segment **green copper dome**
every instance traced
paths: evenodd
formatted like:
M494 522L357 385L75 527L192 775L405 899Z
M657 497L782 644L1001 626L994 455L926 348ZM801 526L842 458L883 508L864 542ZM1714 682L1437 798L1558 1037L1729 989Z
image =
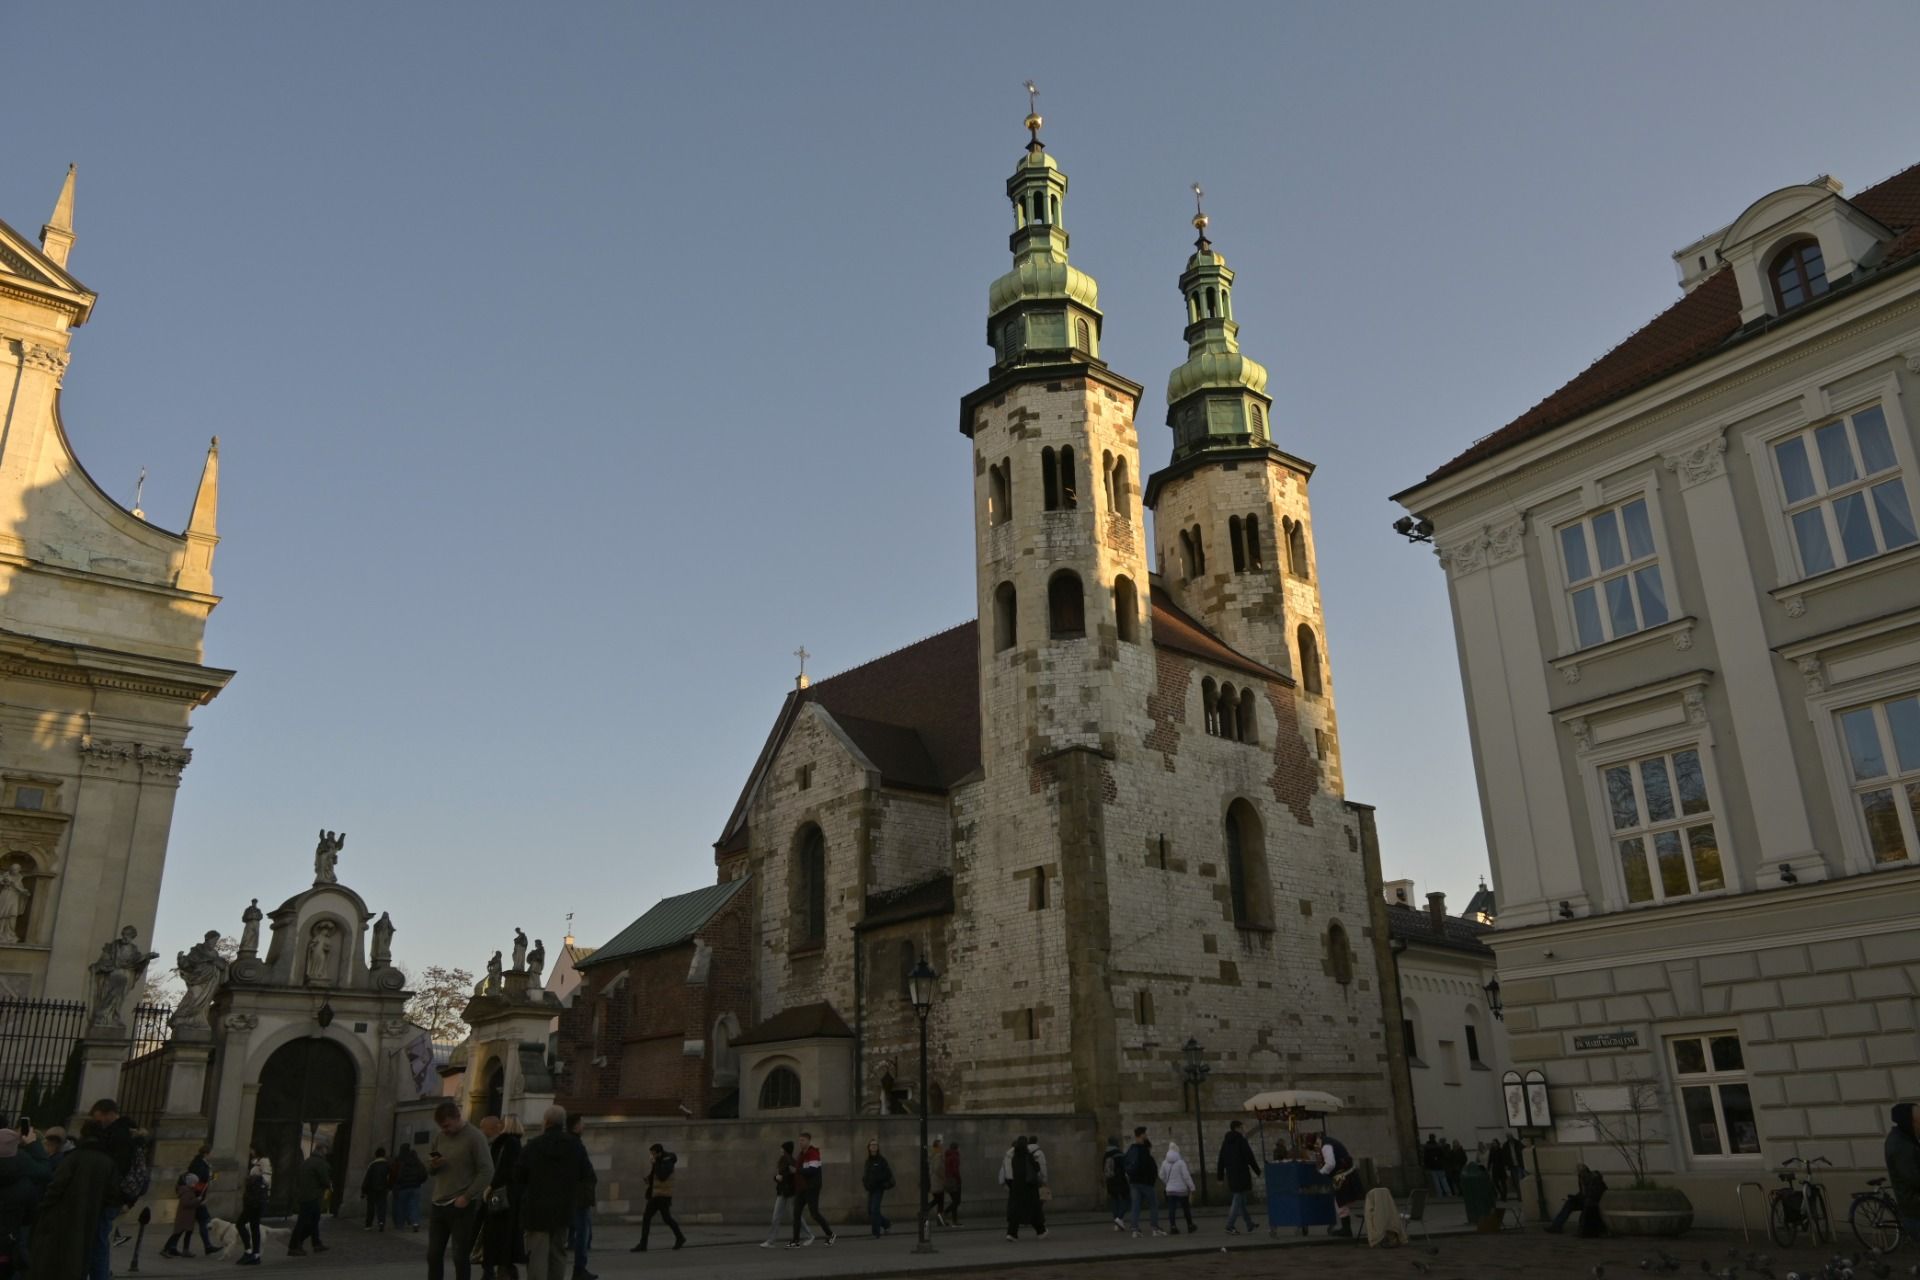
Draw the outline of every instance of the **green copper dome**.
M1174 459L1212 448L1237 448L1270 443L1268 373L1264 366L1241 353L1232 308L1233 273L1205 236L1206 215L1197 213L1194 224L1201 234L1178 283L1187 308L1188 359L1169 375L1167 424L1175 431Z
M989 286L988 340L995 350L995 374L1022 365L1047 365L1078 362L1098 363L1101 322L1097 281L1068 262L1069 238L1062 219L1069 180L1038 139L1038 116L1028 117L1032 140L1005 186L1016 220L1009 244L1014 257L1013 267Z

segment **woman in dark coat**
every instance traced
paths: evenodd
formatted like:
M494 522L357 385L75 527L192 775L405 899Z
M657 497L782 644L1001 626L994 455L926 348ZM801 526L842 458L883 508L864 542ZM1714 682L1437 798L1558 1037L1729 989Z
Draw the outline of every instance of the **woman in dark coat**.
M13 1239L12 1264L6 1275L22 1271L24 1261L30 1254L30 1229L38 1203L51 1176L51 1165L40 1143L30 1129L24 1134L8 1129L0 1129L0 1240Z
M494 1171L488 1189L482 1233L482 1280L517 1280L518 1222L516 1187L522 1142L518 1135L507 1131L498 1117L488 1117L481 1123L488 1136Z
M83 1123L79 1144L59 1162L40 1202L34 1227L30 1268L31 1280L79 1280L86 1272L89 1250L95 1238L99 1214L107 1202L119 1203L118 1170L106 1144L104 1130L96 1120Z

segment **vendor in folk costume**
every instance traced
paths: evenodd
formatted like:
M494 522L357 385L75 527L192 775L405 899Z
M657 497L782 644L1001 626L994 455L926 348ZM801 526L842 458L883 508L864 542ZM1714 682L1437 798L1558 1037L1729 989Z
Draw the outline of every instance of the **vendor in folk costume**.
M1351 1213L1354 1205L1362 1201L1365 1191L1364 1182L1348 1149L1336 1139L1324 1134L1310 1138L1310 1148L1315 1154L1319 1171L1333 1180L1337 1220L1330 1233L1349 1237L1352 1233Z

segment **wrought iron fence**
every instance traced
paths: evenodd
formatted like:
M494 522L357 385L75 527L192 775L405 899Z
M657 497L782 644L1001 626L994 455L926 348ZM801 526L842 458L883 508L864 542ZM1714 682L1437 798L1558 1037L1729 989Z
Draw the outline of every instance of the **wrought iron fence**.
M121 1113L131 1118L137 1126L151 1126L157 1119L164 1100L165 1066L163 1050L172 1032L168 1024L172 1011L170 1006L143 1004L134 1008L127 1058L122 1070L117 1100Z
M88 1012L82 1003L69 1001L0 999L0 1123L9 1124L24 1113L38 1126L65 1122L74 1112L80 1067L79 1048Z

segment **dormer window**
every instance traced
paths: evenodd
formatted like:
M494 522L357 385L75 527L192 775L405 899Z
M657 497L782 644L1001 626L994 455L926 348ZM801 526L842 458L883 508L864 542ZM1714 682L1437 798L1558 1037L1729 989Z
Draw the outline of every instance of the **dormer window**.
M1821 248L1817 239L1807 238L1792 243L1775 256L1769 272L1779 313L1784 313L1828 291L1828 285Z

